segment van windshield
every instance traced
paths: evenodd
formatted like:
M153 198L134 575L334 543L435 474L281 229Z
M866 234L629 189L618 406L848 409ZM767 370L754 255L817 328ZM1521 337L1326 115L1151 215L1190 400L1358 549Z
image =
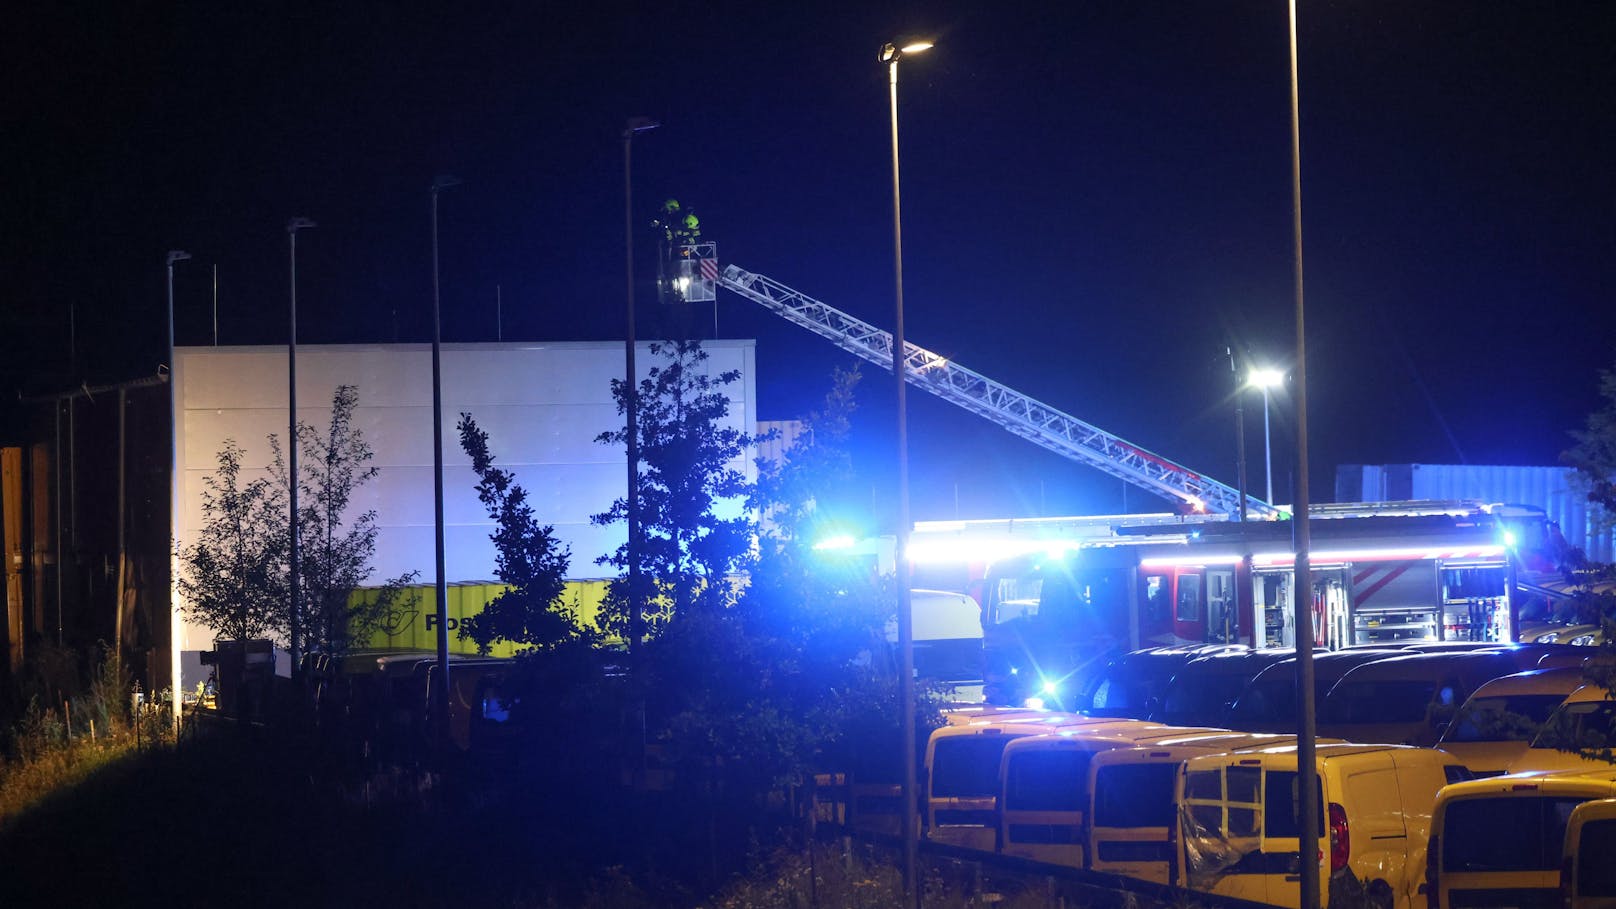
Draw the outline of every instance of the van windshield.
M1460 711L1444 740L1450 742L1529 741L1553 711L1565 699L1561 694L1519 695L1471 699Z
M1320 709L1319 722L1332 724L1409 723L1424 722L1437 683L1430 680L1385 680L1377 681L1340 682L1333 688Z
M1576 797L1550 798L1544 797L1456 799L1447 806L1440 842L1443 870L1450 872L1550 871L1558 869L1567 823L1573 809L1587 799Z
M1014 736L996 735L971 735L940 739L935 746L931 776L931 792L934 797L992 797L996 795L999 766L1003 751Z
M1172 827L1174 816L1173 793L1178 765L1169 763L1109 766L1102 769L1096 779L1094 826L1114 828Z
M1616 746L1616 701L1583 701L1562 704L1543 725L1531 747L1571 751L1590 750L1597 751Z
M1010 810L1033 810L1076 811L1083 807L1088 766L1092 757L1091 752L1080 750L1032 751L1012 756L1006 772L1005 807Z

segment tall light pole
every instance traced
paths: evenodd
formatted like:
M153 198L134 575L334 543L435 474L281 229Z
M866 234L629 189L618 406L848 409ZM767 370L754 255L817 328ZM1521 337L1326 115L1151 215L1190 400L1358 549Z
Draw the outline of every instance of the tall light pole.
M877 59L889 67L894 249L895 315L892 348L892 368L896 385L897 514L894 557L898 600L897 609L900 662L902 796L903 877L906 899L919 906L919 886L917 870L915 705L912 610L907 549L910 527L907 429L902 254L900 172L898 116L898 63L904 55L922 52L934 46L929 41L915 40L883 44Z
M170 421L169 443L170 529L172 534L179 506L179 485L177 475L177 410L174 365L174 267L177 262L190 260L190 253L171 249L166 256L167 288L167 336L166 353L168 368L168 406ZM181 621L174 594L175 586L175 564L171 558L170 583L171 684L173 725L177 737L181 725L182 709ZM115 643L115 650L121 662L122 633ZM121 627L122 603L120 598L118 616ZM120 529L124 517L120 514Z
M1295 611L1297 701L1299 705L1298 767L1299 829L1300 881L1300 909L1316 909L1320 904L1320 868L1316 860L1320 820L1320 785L1316 772L1316 724L1313 615L1310 567L1309 485L1307 431L1302 199L1299 124L1299 79L1296 0L1289 0L1290 125L1293 216L1293 275L1296 339L1294 406L1297 429L1297 477L1293 508L1295 553L1293 603Z
M302 217L294 217L287 222L290 270L289 281L288 388L289 392L288 427L289 543L289 653L291 674L294 679L300 678L301 640L301 610L299 584L298 493L298 453L296 381L297 251L296 239L298 230L316 227L315 221Z
M1281 371L1269 368L1250 371L1247 384L1261 391L1263 402L1265 445L1266 495L1265 501L1270 504L1274 504L1271 446L1270 403L1271 390L1282 386L1285 377Z
M435 593L438 618L436 640L438 667L433 715L434 729L438 744L442 744L447 734L446 723L449 693L448 662L448 625L445 564L443 472L442 414L440 356L441 336L438 219L438 199L440 192L461 183L457 177L441 175L435 178L430 186L431 208L433 303L433 337L431 350L433 417L435 552Z
M629 642L631 660L639 651L643 634L643 609L640 573L640 523L638 465L639 455L637 417L635 296L634 291L633 224L631 152L634 135L659 127L660 123L647 117L638 116L627 119L623 135L625 205L625 279L626 283L625 406L627 478L626 507L627 526Z

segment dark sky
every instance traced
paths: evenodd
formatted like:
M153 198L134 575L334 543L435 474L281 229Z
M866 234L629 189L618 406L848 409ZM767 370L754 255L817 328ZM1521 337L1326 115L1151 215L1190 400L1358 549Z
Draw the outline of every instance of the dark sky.
M938 48L904 63L901 84L907 337L1143 447L1233 484L1235 452L1228 346L1287 363L1294 355L1286 6L1282 1L862 4L484 3L417 5L351 0L341 3L53 4L11 15L3 40L5 396L148 375L163 358L164 251L190 250L176 277L178 343L212 342L212 268L217 264L220 343L285 343L288 217L319 221L299 239L299 343L427 340L430 314L428 188L435 173L463 177L441 208L445 341L493 340L498 287L505 340L620 339L623 319L623 120L637 114L663 121L633 147L637 222L670 195L696 208L722 257L890 329L892 248L886 75L876 51L893 34L935 34ZM1616 362L1616 178L1616 5L1602 2L1301 2L1300 43L1311 469L1315 499L1328 499L1337 463L1552 464L1596 401L1597 371ZM911 395L916 518L1160 509L1165 503L1030 446L944 403ZM760 417L791 418L813 405L849 354L730 295L717 311L722 336L758 338ZM891 379L867 367L858 444L864 498L890 482ZM1287 489L1294 455L1292 396L1274 399L1276 485ZM1260 488L1261 398L1247 396L1252 485ZM664 319L641 269L641 337Z

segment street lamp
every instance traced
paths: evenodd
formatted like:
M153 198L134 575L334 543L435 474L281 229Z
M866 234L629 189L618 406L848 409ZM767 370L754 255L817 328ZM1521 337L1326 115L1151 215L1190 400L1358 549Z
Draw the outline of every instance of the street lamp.
M289 652L291 673L294 679L300 678L301 638L301 612L299 590L298 487L298 443L296 409L296 339L297 291L296 276L297 248L296 239L298 230L316 227L316 223L308 218L294 217L287 222L290 263L289 289L288 387L289 391L288 432L288 471L290 528L289 533Z
M647 117L639 116L627 119L623 133L625 203L626 296L625 387L625 407L627 482L626 502L628 571L629 644L631 657L639 652L643 632L643 610L640 585L640 521L638 472L637 399L635 356L636 351L631 160L632 141L635 135L659 127L660 123Z
M916 760L912 605L907 550L910 527L910 511L908 467L904 322L898 112L898 63L905 55L923 52L933 46L928 40L915 40L886 43L879 51L878 60L889 67L894 252L895 314L892 348L892 369L896 384L897 525L895 535L895 578L898 595L898 636L901 655L900 674L902 741L902 834L904 842L903 873L906 901L913 900L918 906L917 835L915 820Z
M167 333L168 405L170 421L169 446L170 524L171 532L176 523L174 519L178 507L177 458L176 446L177 416L174 365L174 267L177 262L190 260L190 253L171 249L166 256L167 284ZM171 682L173 725L177 736L181 725L182 705L181 623L174 595L175 574L171 558L170 586ZM121 662L121 630L114 648ZM118 614L121 629L122 606L120 602Z
M1299 714L1298 745L1299 855L1312 857L1316 854L1320 824L1320 783L1316 773L1316 707L1314 693L1312 584L1309 560L1311 547L1307 415L1302 197L1299 116L1299 62L1296 0L1288 0L1293 272L1296 340L1293 409L1296 432L1296 479L1292 506L1295 552L1292 605L1295 611L1296 687ZM1316 909L1321 904L1319 864L1310 860L1300 862L1300 909Z
M1260 390L1263 396L1265 448L1266 494L1265 501L1271 505L1275 503L1274 496L1272 470L1270 418L1270 398L1271 390L1283 386L1284 375L1279 369L1256 369L1249 373L1247 385Z
M433 305L433 337L431 351L433 409L434 499L435 531L435 590L438 618L436 639L438 674L435 686L436 703L432 718L439 745L447 732L446 720L449 692L448 665L448 624L445 567L442 417L440 358L441 334L438 227L438 198L441 191L460 184L460 178L441 174L435 178L430 187L431 207Z

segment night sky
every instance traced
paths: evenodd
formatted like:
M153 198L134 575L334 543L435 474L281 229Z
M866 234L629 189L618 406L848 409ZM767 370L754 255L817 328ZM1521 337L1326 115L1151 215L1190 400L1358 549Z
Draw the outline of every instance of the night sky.
M299 343L421 341L430 339L429 185L437 173L462 177L440 209L445 341L616 339L623 336L623 122L636 114L663 122L633 145L642 339L671 316L653 298L650 219L664 197L695 207L723 262L759 272L885 328L892 327L892 252L887 83L876 51L894 35L933 34L938 47L901 68L907 337L1163 456L1232 484L1236 474L1229 346L1286 365L1294 355L1286 4L1281 1L872 4L345 3L42 4L9 14L4 41L4 397L151 375L164 356L164 252L191 251L176 276L178 343L213 343L213 267L217 265L220 344L286 342L288 217L320 222L299 237ZM1616 3L1301 1L1300 44L1311 470L1314 500L1329 500L1337 463L1553 464L1597 399L1598 370L1616 363ZM916 519L1159 510L1167 503L1036 448L948 405L910 395ZM759 417L789 419L813 407L848 354L734 296L720 294L718 334L758 339ZM892 380L866 366L851 500L884 509L891 462ZM1276 484L1287 502L1294 429L1291 395L1280 393L1273 408ZM1261 492L1261 398L1246 396L1252 487ZM692 320L709 337L714 313L706 306Z

